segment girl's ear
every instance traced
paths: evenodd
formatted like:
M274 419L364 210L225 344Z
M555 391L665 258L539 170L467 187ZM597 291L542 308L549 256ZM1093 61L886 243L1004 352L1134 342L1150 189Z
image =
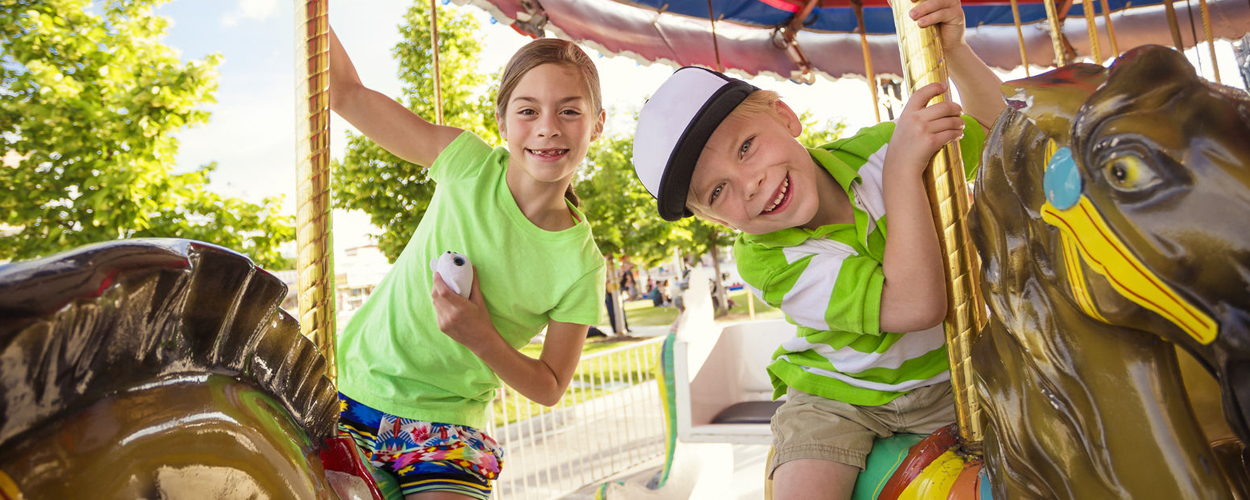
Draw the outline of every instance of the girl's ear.
M796 138L801 135L803 127L802 123L792 109L780 99L773 102L773 109L782 125L786 127L792 134Z
M597 121L592 132L591 141L597 140L602 134L604 130L606 115L606 111L600 110Z
M497 125L500 135L501 139L507 140L506 121L497 113L495 113L495 117Z

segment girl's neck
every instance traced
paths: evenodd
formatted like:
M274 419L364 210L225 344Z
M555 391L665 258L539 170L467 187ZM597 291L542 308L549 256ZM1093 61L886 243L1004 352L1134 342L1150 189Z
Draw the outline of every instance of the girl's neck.
M536 226L547 231L560 231L574 226L576 221L565 199L564 193L567 189L567 183L543 183L537 182L514 169L509 169L506 178L508 188L517 206L525 217Z

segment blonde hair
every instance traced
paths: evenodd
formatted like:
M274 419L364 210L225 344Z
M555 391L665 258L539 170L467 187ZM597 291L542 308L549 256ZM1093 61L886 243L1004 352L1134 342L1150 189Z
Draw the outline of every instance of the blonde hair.
M574 43L556 38L540 38L529 43L517 51L507 63L502 74L495 102L495 115L501 119L506 115L507 104L523 76L536 67L549 63L565 65L576 70L582 77L590 98L592 110L591 116L597 117L602 110L602 101L599 75L592 59ZM580 199L574 192L571 183L566 190L565 197L575 206L580 206Z
M772 107L776 102L780 100L780 96L777 92L769 90L756 90L734 108L727 117L751 118L764 113L775 114Z

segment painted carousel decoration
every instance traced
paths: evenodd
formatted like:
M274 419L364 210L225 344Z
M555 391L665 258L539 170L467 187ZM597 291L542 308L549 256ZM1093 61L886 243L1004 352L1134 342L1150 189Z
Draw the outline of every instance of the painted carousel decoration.
M973 210L973 235L982 260L981 284L990 309L990 322L975 343L972 358L987 421L986 455L998 498L1247 498L1243 444L1250 435L1250 210L1250 94L1197 78L1191 65L1174 50L1150 45L1125 53L1110 68L1082 63L1002 86L1012 108L1002 114L988 140ZM1208 435L1190 407L1188 395L1201 397L1208 388L1183 380L1174 345L1193 355L1217 380L1229 433Z

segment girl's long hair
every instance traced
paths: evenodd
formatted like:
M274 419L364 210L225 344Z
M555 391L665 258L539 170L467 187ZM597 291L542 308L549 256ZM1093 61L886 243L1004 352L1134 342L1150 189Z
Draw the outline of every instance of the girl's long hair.
M575 69L581 74L591 101L593 116L598 116L602 109L602 101L599 76L595 65L590 57L574 43L556 38L542 38L530 42L515 53L504 68L496 98L496 116L501 118L505 116L507 104L511 96L522 77L532 69L544 64L553 63L566 65ZM566 190L565 197L574 206L580 206L580 200L570 183Z

